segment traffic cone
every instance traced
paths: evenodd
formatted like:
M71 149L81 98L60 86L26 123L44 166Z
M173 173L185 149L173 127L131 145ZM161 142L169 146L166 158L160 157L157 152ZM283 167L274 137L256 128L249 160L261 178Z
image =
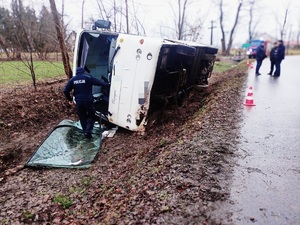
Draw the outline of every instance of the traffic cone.
M250 86L249 89L245 102L243 104L246 106L255 106L255 104L253 98L253 93L252 86Z
M252 69L253 68L253 64L248 61L250 60L247 60L246 63L247 66Z
M247 96L253 96L253 90L252 86L250 86L248 91Z

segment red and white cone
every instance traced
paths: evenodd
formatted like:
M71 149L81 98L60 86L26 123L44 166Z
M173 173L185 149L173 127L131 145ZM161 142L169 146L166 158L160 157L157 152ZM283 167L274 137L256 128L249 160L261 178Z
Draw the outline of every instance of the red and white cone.
M245 102L243 104L246 106L255 106L255 104L253 98L253 93L252 86L250 86L249 89Z
M250 62L249 64L249 60L247 60L246 64L249 68Z
M253 90L252 86L250 86L248 91L247 96L253 96Z
M253 68L253 64L248 61L250 60L247 60L246 63L247 66L252 69Z

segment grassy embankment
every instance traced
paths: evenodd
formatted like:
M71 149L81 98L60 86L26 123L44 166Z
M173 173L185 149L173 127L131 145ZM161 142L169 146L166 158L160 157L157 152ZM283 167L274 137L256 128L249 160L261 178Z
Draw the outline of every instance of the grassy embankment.
M6 84L26 84L32 82L32 80L30 72L28 68L23 62L19 61L4 61L0 62L0 83L1 85ZM58 61L57 62L39 61L35 61L34 64L34 68L36 76L36 80L39 81L48 78L57 78L57 79L66 77L65 76L65 71L64 73L63 63Z
M4 61L0 63L0 85L11 84L28 84L32 82L31 75L29 69L25 66L23 62L19 61ZM62 62L56 61L58 62L36 61L34 63L36 78L38 82L44 79L50 78L54 78L58 79L65 78L65 74ZM231 68L232 64L223 62L216 62L214 68L214 72L220 72L225 71Z
M233 64L229 62L224 62L216 61L214 65L213 72L223 72L229 70L231 67L232 69Z

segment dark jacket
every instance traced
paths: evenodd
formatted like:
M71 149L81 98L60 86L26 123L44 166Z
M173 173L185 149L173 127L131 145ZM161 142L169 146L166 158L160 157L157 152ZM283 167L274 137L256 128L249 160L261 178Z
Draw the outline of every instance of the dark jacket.
M261 61L265 59L266 57L266 55L264 47L261 45L259 46L258 47L256 53L256 58L257 60L261 60Z
M278 48L277 46L276 46L272 48L270 52L270 61L275 61L276 59Z
M278 47L277 56L276 57L276 61L282 61L285 57L285 46L282 44L281 43Z
M84 73L84 69L80 67L76 69L76 76L72 77L68 82L65 87L63 91L66 97L69 101L72 101L72 98L70 94L71 91L74 90L73 95L75 97L75 101L92 101L94 100L92 92L92 89L93 85L98 86L102 86L106 87L110 85L109 84L102 81L89 75Z

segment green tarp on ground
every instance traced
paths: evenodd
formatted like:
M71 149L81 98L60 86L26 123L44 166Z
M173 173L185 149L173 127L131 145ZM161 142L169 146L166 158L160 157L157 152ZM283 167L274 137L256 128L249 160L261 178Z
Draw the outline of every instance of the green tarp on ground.
M97 155L101 145L102 135L101 127L96 122L92 134L92 139L86 139L83 134L79 121L75 122L70 120L63 120L58 126L54 128L50 134L38 148L33 155L27 162L24 166L31 167L49 167L72 168L88 168L91 164Z

